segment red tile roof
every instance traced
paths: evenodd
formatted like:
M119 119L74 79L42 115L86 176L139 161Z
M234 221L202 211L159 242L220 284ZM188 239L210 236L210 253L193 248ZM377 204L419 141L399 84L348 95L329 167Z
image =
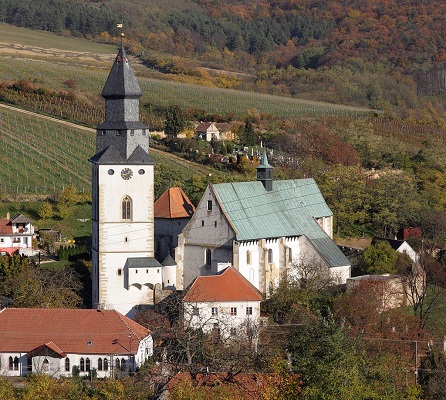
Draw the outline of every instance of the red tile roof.
M195 207L184 192L180 187L173 187L166 190L154 204L154 214L155 218L184 218L191 217L195 211Z
M114 310L70 309L54 309L8 308L0 311L0 352L28 352L44 345L63 353L92 354L136 354L140 339L149 335L150 331L127 317Z
M10 221L11 220L4 218L6 219L0 219L0 235L11 235L12 233L12 225Z
M201 276L196 278L188 290L182 302L216 302L239 301L262 301L262 294L237 270L233 267L227 267L224 271L217 275L209 276Z

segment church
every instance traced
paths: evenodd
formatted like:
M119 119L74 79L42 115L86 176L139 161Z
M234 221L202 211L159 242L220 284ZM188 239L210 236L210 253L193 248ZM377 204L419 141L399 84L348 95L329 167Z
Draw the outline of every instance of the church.
M174 269L164 268L154 257L154 161L149 152L149 128L139 120L139 101L142 93L126 54L122 43L102 91L105 102L105 121L96 129L96 153L90 160L92 167L92 299L93 308L114 309L132 318L138 306L152 304L156 290L162 288L164 282L171 284L176 278Z
M261 163L257 168L257 180L252 182L236 182L209 185L192 217L179 235L174 261L169 255L161 264L155 257L154 159L149 153L149 128L139 120L139 100L142 94L122 43L102 92L105 102L105 121L96 129L96 153L90 160L92 167L92 289L93 308L114 309L129 317L133 317L139 307L153 304L157 293L164 288L183 289L190 285L197 276L217 275L231 264L257 289L267 297L278 285L281 277L293 263L315 262L328 269L335 283L345 283L350 276L350 263L332 240L332 213L313 179L273 181L273 168L269 163L265 152Z
M261 164L257 168L257 180L249 182L236 182L216 184L209 184L193 216L179 237L175 258L179 268L183 273L183 281L185 289L199 276L215 275L229 265L233 266L256 288L267 298L278 286L281 277L290 271L293 264L310 263L327 269L333 281L343 285L350 276L351 265L332 239L333 231L332 212L326 203L314 179L274 180L273 167L269 164L265 150Z

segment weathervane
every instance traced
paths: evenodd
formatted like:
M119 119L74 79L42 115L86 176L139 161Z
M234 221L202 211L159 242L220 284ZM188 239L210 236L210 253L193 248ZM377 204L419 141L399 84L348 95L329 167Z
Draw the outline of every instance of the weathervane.
M123 27L123 21L120 22L122 23L117 23L117 28L120 29L121 29L121 34L120 32L121 40L121 47L123 44L123 39L125 35L124 34L122 31Z

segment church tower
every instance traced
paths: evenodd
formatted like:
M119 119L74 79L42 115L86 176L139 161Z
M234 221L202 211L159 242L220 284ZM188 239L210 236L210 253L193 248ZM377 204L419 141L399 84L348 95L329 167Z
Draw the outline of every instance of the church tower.
M261 163L257 167L257 181L261 181L266 191L272 191L273 181L273 169L274 169L268 162L266 151L266 148L264 148L264 152Z
M92 167L92 298L93 308L113 308L130 317L134 314L138 305L151 304L156 285L162 285L162 266L154 259L154 160L149 154L149 129L139 119L139 99L142 93L128 59L122 43L102 92L105 102L105 121L96 128L96 153L90 160Z

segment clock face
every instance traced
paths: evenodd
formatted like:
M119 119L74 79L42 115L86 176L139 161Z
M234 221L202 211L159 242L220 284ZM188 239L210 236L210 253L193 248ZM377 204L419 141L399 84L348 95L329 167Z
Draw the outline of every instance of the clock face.
M132 178L133 174L132 170L129 168L123 168L121 172L121 176L124 180L128 180Z

